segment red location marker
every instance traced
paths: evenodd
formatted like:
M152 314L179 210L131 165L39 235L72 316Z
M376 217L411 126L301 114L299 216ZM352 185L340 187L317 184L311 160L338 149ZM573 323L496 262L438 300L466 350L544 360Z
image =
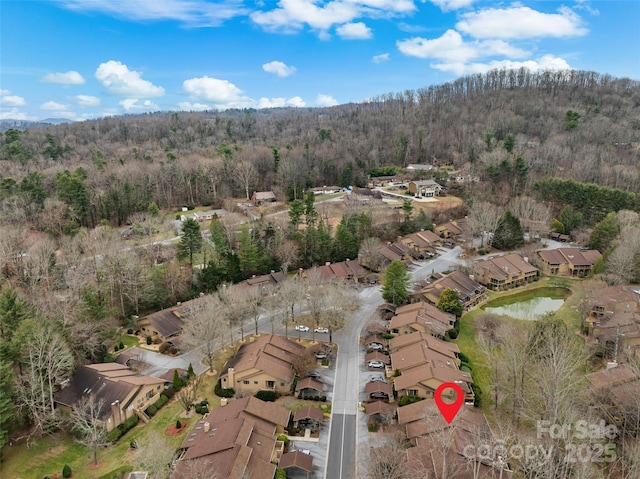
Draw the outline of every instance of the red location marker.
M453 382L448 382L440 385L435 392L434 397L435 402L444 419L449 424L451 423L464 403L464 394L460 386ZM443 401L442 396L445 389L453 389L456 395L455 401L450 404Z

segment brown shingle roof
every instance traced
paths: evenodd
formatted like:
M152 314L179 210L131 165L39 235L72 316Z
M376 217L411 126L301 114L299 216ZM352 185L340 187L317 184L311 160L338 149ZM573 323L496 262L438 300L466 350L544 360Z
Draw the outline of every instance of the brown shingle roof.
M321 392L324 390L323 383L313 378L308 377L298 381L296 385L296 390L308 389L312 389Z
M376 414L390 414L395 412L395 406L391 404L387 403L383 401L373 401L365 404L365 414L368 416Z
M314 406L309 405L301 408L297 410L294 414L293 420L296 421L303 419L309 418L319 422L322 422L324 418L324 415L322 411Z
M307 472L311 472L313 467L313 458L310 454L306 454L300 451L295 451L291 452L284 453L281 457L278 465L280 469L286 469L292 467L296 467L301 469Z
M305 351L305 347L294 342L277 335L266 335L258 338L241 346L235 356L228 361L222 371L221 376L227 375L229 368L234 368L235 373L239 373L253 369L265 372L272 376L290 383L295 375L293 368L293 364L300 356Z
M368 362L373 360L377 360L381 361L385 364L389 364L390 362L390 357L386 354L383 353L379 351L374 351L367 353L365 356L365 362Z
M393 394L392 387L389 383L380 381L371 381L366 384L365 389L367 396L373 393L377 392L381 392L390 396Z

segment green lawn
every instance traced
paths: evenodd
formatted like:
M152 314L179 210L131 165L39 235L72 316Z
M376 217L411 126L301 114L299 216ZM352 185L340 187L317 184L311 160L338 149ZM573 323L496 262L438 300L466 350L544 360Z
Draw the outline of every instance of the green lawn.
M483 391L482 409L486 412L492 403L490 396L491 376L491 371L485 355L480 349L476 340L476 331L474 325L475 317L484 311L479 307L462 316L460 323L460 332L456 342L460 351L469 357L471 363L473 380ZM563 287L568 289L579 280L568 278L551 277L543 279L520 288L503 292L488 291L487 293L490 301L543 288L556 287ZM579 330L580 317L575 305L576 299L569 295L566 299L564 305L554 315L561 319L573 330Z
M183 410L182 406L176 399L159 411L149 424L145 425L141 422L114 445L100 450L97 458L105 463L98 469L93 471L88 468L92 461L92 454L90 450L76 443L70 435L61 433L51 436L43 436L30 449L23 444L6 449L4 461L0 467L0 476L4 479L39 479L47 475L61 474L63 466L68 463L77 479L117 479L120 472L133 470L137 463L137 451L128 449L132 439L139 444L143 443L149 433L153 431L160 433L177 449L183 440L188 428L181 435L165 436L165 429L176 422ZM219 400L213 392L214 377L206 377L201 392L200 397L209 399L212 407L220 404ZM190 427L199 416L194 416L187 419L180 419L182 423L188 422Z
M476 315L482 312L480 309L476 309L464 315L463 315L460 321L460 332L458 337L455 342L458 346L461 352L468 356L472 370L473 381L479 386L483 392L481 408L486 410L491 402L489 391L491 383L491 375L490 368L485 355L478 346L476 339L476 332L473 324Z
M140 341L138 337L126 334L124 334L117 338L114 344L118 344L119 345L121 341L124 345L126 350L127 348L140 346L139 345Z

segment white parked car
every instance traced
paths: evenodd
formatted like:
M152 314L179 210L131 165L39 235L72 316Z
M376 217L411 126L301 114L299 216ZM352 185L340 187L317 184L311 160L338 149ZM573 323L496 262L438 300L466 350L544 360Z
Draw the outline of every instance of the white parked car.
M304 332L308 332L309 331L309 327L302 325L296 325L295 328L296 331Z
M378 343L372 343L368 345L368 349L371 350L380 351L385 348L384 347L382 344Z
M373 360L368 362L368 367L371 368L381 369L385 367L384 363L381 361L377 360Z
M370 379L370 382L381 382L385 383L388 381L382 376L375 376Z
M320 351L320 352L315 353L315 357L318 359L325 359L327 358L327 354L324 352Z
M314 329L315 334L316 333L327 333L329 332L328 328L324 327L318 327Z

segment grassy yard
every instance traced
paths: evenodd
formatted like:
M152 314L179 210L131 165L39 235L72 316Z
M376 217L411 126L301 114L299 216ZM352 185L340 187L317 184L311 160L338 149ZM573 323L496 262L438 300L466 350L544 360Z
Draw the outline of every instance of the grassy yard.
M23 444L7 448L3 463L0 466L0 476L4 479L39 479L48 475L61 474L65 464L69 464L76 479L119 479L119 473L133 470L139 466L138 458L139 450L133 450L129 448L131 441L135 441L139 445L145 442L150 433L156 432L177 449L183 440L187 431L199 417L192 412L192 418L180 418L184 408L175 398L157 413L147 425L141 422L114 445L100 450L97 459L104 462L98 469L92 470L88 467L92 462L92 454L90 450L76 443L69 434L59 433L55 435L42 437L30 449ZM220 406L220 399L213 392L216 377L206 375L199 395L201 399L207 399L212 407ZM174 436L168 436L164 433L169 426L175 424L177 419L189 423L189 428L184 428L184 433Z
M491 377L491 371L485 355L481 350L476 340L476 331L474 325L475 317L484 311L478 307L461 317L460 324L460 332L456 342L461 352L469 357L472 369L474 382L482 388L483 394L482 410L487 411L492 404L490 395ZM517 289L502 292L488 291L488 301L494 300L543 288L556 287L562 287L570 289L572 285L578 281L570 278L546 277L538 281ZM570 295L566 299L564 305L555 313L556 317L562 319L571 330L579 330L580 316L576 308L576 299Z

